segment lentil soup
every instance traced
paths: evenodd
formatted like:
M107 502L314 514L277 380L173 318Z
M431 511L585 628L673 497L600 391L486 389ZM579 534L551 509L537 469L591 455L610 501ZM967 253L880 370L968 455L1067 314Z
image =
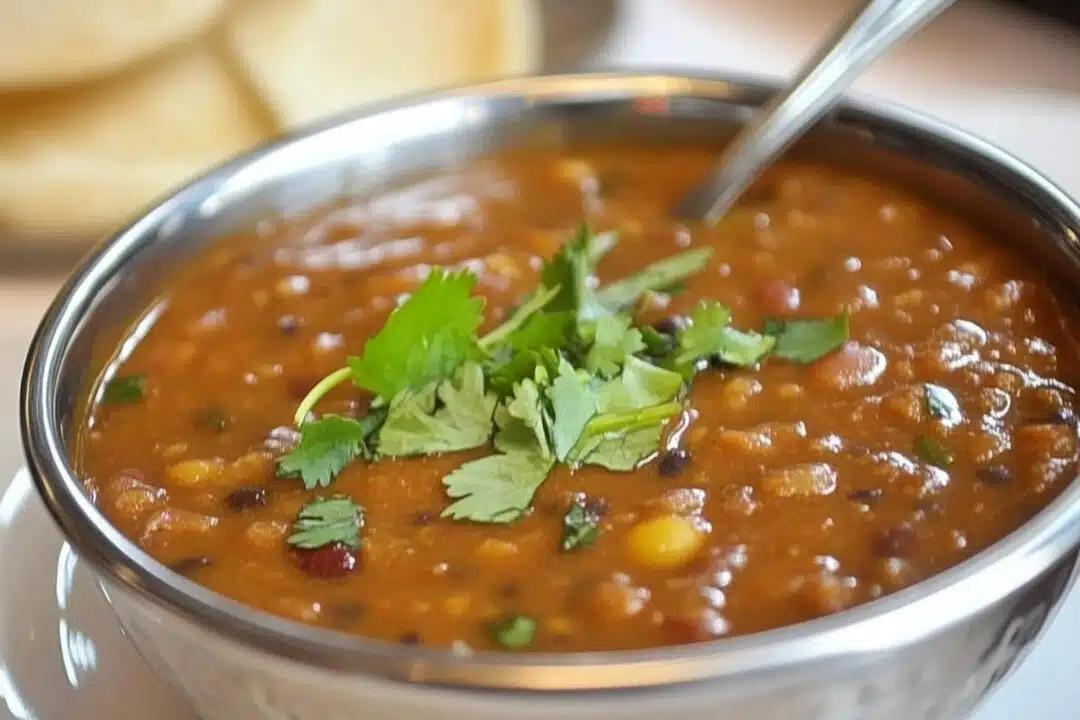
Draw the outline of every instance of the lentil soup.
M670 645L754 632L836 612L908 586L979 552L1025 522L1073 479L1078 456L1072 388L1077 369L1070 308L1060 307L1041 270L974 224L890 183L829 167L792 163L775 166L737 209L713 228L684 227L668 211L709 165L707 150L604 150L568 155L509 153L293 223L269 224L224 240L181 271L162 293L157 318L129 356L115 362L89 409L76 458L87 487L112 522L160 561L227 597L302 622L403 643L480 649L599 650ZM615 389L627 395L648 387L650 402L605 405ZM646 280L619 297L628 277Z

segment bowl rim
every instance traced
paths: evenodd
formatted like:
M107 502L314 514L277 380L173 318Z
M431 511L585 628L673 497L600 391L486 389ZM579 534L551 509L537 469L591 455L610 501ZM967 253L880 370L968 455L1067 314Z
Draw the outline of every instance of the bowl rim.
M538 102L687 97L746 102L747 96L758 105L779 89L774 83L715 75L644 71L542 75L501 80L413 96L372 106L257 148L213 169L149 209L141 217L90 252L74 270L41 321L28 350L20 394L20 426L24 451L39 494L68 540L107 585L119 586L162 615L230 644L317 669L477 690L585 691L644 688L708 680L728 680L894 650L936 634L977 615L1038 577L1080 542L1080 484L1074 483L1025 525L968 560L894 594L830 616L755 634L694 644L632 651L519 654L486 651L469 654L396 644L309 626L261 612L208 590L159 564L111 525L86 494L65 453L55 406L60 387L59 366L84 314L112 279L155 235L162 222L180 205L210 195L225 179L263 158L344 126L394 110L456 98L515 98ZM845 102L835 112L845 123L866 126L950 158L976 164L981 175L1005 178L1014 194L1051 209L1060 226L1055 228L1075 244L1080 228L1080 207L1054 184L1017 158L970 134L936 119L886 104Z

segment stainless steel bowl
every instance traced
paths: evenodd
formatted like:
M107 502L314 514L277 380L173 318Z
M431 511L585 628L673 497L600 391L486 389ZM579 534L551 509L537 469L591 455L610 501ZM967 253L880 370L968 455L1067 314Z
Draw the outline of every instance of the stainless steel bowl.
M245 608L172 573L112 528L86 495L69 459L82 396L117 344L174 266L220 235L266 214L299 214L340 198L508 147L559 148L618 141L661 146L689 142L720 145L775 88L717 78L649 74L556 76L513 80L456 90L381 107L256 151L212 172L161 203L83 260L43 320L27 359L20 416L25 448L39 490L64 533L97 574L124 627L151 665L185 691L205 719L451 718L644 717L866 720L909 720L964 715L1017 663L1048 620L1073 579L1080 533L1080 487L1074 486L1024 527L967 562L895 595L830 617L751 636L681 647L632 652L524 655L483 653L468 656L383 643L303 626ZM1080 208L1050 183L1014 158L953 128L895 109L880 111L846 105L835 112L794 151L890 175L975 216L1046 264L1068 295L1080 288Z

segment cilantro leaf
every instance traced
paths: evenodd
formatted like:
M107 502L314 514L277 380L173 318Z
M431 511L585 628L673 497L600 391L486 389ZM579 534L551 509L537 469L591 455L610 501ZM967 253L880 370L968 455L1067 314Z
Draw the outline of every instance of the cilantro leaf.
M500 405L495 412L495 420L499 430L495 438L495 447L503 453L533 453L545 458L552 456L547 430L551 423L540 389L534 380L526 379L514 387L514 396L508 404Z
M613 230L600 233L595 233L591 234L588 245L588 256L591 263L595 265L617 246L619 241L618 232Z
M466 463L443 479L448 496L456 500L441 513L443 517L487 523L508 523L518 519L529 506L536 490L545 479L553 466L553 460L538 453L514 452L493 455Z
M111 379L104 388L101 398L101 403L114 405L135 403L145 398L146 392L146 377L142 375L130 375Z
M597 413L597 402L586 381L566 360L562 360L558 374L546 392L553 409L553 421L550 426L556 458L561 461L565 461L576 444L589 420Z
M604 286L596 294L597 299L603 307L612 312L631 306L640 297L648 291L660 291L675 286L703 270L714 252L711 247L703 247L678 254L651 264L637 273Z
M506 395L510 393L514 384L533 376L537 367L543 366L549 369L557 369L558 359L556 350L569 344L574 322L571 312L542 312L532 315L522 327L509 336L489 370L489 384L499 395Z
M380 453L389 456L405 456L458 451L482 446L488 442L492 433L492 418L497 399L494 394L485 392L483 370L479 364L469 363L458 370L454 378L438 385L432 384L416 392L403 391L391 401L385 422L379 433L377 448ZM442 405L436 410L436 396Z
M334 477L357 457L367 454L366 438L369 430L363 422L336 415L326 415L318 420L306 423L301 428L301 441L294 450L278 460L277 471L280 476L300 475L307 490L329 486Z
M586 368L592 373L611 378L617 374L627 358L645 349L641 331L631 326L631 318L624 316L604 316L597 319L592 334L592 343L585 360Z
M525 615L515 615L493 623L491 629L495 639L500 645L509 650L522 650L532 644L538 629L538 624L532 617Z
M560 287L549 288L541 286L532 296L515 311L507 321L483 337L479 342L480 346L485 349L491 349L510 339L532 320L547 305L559 294Z
M927 408L931 416L941 419L948 426L959 424L962 416L956 397L950 391L943 387L929 383L924 383L924 390Z
M335 495L329 498L319 498L302 507L292 527L292 532L286 541L289 545L302 549L314 549L339 543L354 550L360 546L360 532L364 524L363 508L344 495Z
M593 233L587 224L582 223L572 239L563 245L558 254L546 263L541 270L541 277L544 287L559 287L559 292L548 306L551 311L570 311L578 321L593 319L607 313L600 304L592 287L594 267L593 252Z
M658 453L662 439L663 425L661 420L661 424L599 438L598 442L592 445L585 460L588 464L601 466L614 471L629 472L646 462Z
M943 469L951 465L954 459L953 453L935 437L927 435L919 435L915 441L915 450L917 455L926 463Z
M394 398L403 390L417 390L432 382L438 382L448 377L466 361L479 359L481 352L474 335L482 320L483 299L470 295L477 278L468 271L451 273L436 267L416 292L390 315L383 329L366 343L362 357L348 359L354 383L387 400Z
M793 362L806 364L811 363L840 348L850 338L849 317L846 312L829 319L819 320L767 320L764 328L766 335L776 338L773 355Z
M561 548L565 553L577 549L588 547L594 544L599 534L599 527L600 515L583 496L577 496L564 516Z
M602 386L597 394L600 413L614 413L638 410L668 402L680 394L684 384L683 377L677 373L659 367L635 357L630 357L627 361L620 376Z
M770 352L776 342L775 338L750 331L740 331L730 327L730 310L714 301L704 301L691 315L692 324L678 334L679 351L675 359L676 367L691 368L700 360L715 356L724 362L741 367L752 366Z

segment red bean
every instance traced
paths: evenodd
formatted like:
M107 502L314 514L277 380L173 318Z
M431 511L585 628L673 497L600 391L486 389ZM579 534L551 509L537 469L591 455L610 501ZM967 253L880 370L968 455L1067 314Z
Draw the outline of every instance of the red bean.
M789 316L795 313L800 307L801 297L799 289L782 280L771 280L762 286L759 299L764 313L779 317Z
M312 550L297 550L295 554L299 566L307 574L318 579L335 579L345 577L359 567L359 560L354 551L341 543L335 544Z

